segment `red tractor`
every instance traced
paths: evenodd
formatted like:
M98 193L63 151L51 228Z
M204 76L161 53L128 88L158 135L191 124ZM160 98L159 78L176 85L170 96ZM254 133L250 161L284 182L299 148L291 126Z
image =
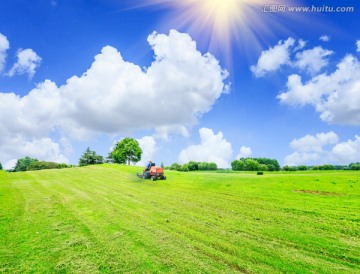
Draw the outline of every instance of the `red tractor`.
M142 174L139 174L138 172L137 176L143 179L152 179L150 180L155 181L158 179L164 180L166 179L166 175L165 177L163 169L164 168L156 166L155 163L152 163L150 169L151 170L144 170Z

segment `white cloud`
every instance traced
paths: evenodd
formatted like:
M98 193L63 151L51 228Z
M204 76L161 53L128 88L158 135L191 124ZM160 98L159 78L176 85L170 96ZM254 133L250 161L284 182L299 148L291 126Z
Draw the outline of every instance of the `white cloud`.
M136 139L139 143L139 145L143 152L142 154L141 161L136 164L139 165L144 166L147 162L148 160L152 160L153 162L153 158L157 150L156 141L154 137L152 136L145 136L140 139Z
M357 48L357 52L360 52L360 40L357 40L356 43Z
M35 52L31 49L24 49L26 50L19 49L17 53L17 61L13 66L8 73L8 76L12 77L16 74L20 75L24 74L28 74L28 78L32 79L36 71L36 70L40 65L42 58Z
M0 33L0 73L2 72L5 66L6 60L6 52L9 48L9 40L8 42L7 37Z
M3 154L3 151L13 144L10 142L20 136L22 141L31 142L58 135L60 140L67 140L67 147L71 147L70 142L75 139L79 140L103 133L114 134L124 133L128 134L132 131L143 129L154 129L158 135L165 139L168 133L175 131L184 135L188 134L187 127L194 125L201 115L211 110L212 106L221 95L228 90L224 82L227 77L227 72L222 70L217 60L210 54L202 55L196 48L196 44L188 35L172 30L168 36L154 33L147 38L155 53L155 61L146 69L142 69L135 64L125 61L115 48L108 46L104 47L100 54L96 55L91 67L80 77L74 76L67 80L65 84L59 87L54 82L47 80L41 83L23 98L11 93L0 93L0 161L5 162L19 155Z
M319 72L323 67L327 66L329 62L327 58L329 56L333 54L333 51L328 50L321 48L323 47L317 46L319 47L314 47L313 49L305 50L296 54L296 59L294 62L295 66L308 71L309 73L313 75Z
M295 150L305 152L322 152L324 146L337 143L339 139L337 135L334 132L330 131L332 132L324 133L319 133L314 136L312 135L307 135L299 139L295 139L290 143L290 147Z
M307 42L301 39L299 39L298 44L294 49L294 52L298 51L302 49L306 46Z
M324 42L326 42L330 41L330 36L326 35L321 35L323 36L319 37L319 41L320 40Z
M236 159L245 158L247 158L251 156L252 155L252 151L250 147L242 146L240 149L240 151L238 155L237 154Z
M230 166L230 162L232 154L232 147L230 143L224 139L221 131L216 134L214 134L213 130L206 128L200 128L199 132L201 140L200 144L196 145L191 145L185 149L180 152L179 159L180 163L186 163L190 161L212 162L216 163L218 167L223 168L227 168Z
M259 58L256 66L251 66L251 70L255 75L256 77L260 77L264 76L269 72L274 71L278 69L283 65L291 63L290 58L290 49L294 46L295 42L294 38L289 38L285 41L281 41L275 46L267 50L262 52L260 58Z
M345 163L345 164L353 162L360 162L360 136L355 135L355 140L349 140L345 142L340 143L333 147L332 152L332 153L337 160L341 163Z
M13 168L16 163L16 159L23 158L21 157L27 156L41 160L48 161L63 163L68 163L69 161L61 152L60 145L49 138L35 139L37 140L29 141L26 140L22 137L17 137L7 142L7 146L2 148L0 156L5 159L4 166L5 169L9 169Z
M309 152L293 152L293 153L285 157L284 165L292 166L305 165L320 164L324 164L327 162L319 162L320 158L321 160L321 156L319 153Z
M346 142L339 142L339 138L336 133L332 132L326 133L319 133L315 135L307 135L299 139L295 139L290 143L290 147L294 150L294 152L285 157L284 165L299 165L304 164L308 165L321 164L347 164L360 161L360 137L355 135L355 140L349 140Z
M302 78L298 75L292 75L288 77L287 90L278 95L281 103L291 105L303 105L308 104L313 105L320 114L320 118L325 122L346 125L360 125L360 61L355 57L351 55L347 55L337 66L336 71L331 74L322 74L314 77L306 83L302 83Z

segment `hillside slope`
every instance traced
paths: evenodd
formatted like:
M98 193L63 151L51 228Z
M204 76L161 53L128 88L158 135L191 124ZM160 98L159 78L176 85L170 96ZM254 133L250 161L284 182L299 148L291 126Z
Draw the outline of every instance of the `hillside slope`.
M137 178L136 174L142 168L108 164L89 167L16 173L0 172L0 273L166 273L275 273L279 272L318 273L360 273L360 218L359 213L360 183L356 172L278 173L257 176L252 173L225 173L207 172L183 173L167 171L168 180L154 182Z

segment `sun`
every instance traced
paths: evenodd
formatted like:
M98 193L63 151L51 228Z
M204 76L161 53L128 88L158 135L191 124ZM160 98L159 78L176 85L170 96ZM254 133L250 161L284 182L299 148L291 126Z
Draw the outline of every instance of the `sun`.
M274 29L279 27L278 19L276 20L278 14L264 14L262 11L264 6L269 4L269 0L143 0L136 3L136 8L142 7L143 8L151 6L170 10L167 17L162 23L167 26L171 26L179 30L183 30L194 36L195 39L207 45L208 50L212 53L220 55L224 58L226 63L232 63L232 53L235 48L244 52L262 49L263 38L268 36ZM272 0L271 5L284 5L287 0Z

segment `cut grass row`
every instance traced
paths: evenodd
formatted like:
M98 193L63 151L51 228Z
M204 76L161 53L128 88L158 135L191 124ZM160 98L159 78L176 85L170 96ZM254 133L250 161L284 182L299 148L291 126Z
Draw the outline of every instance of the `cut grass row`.
M0 273L11 273L162 273L276 273L285 272L308 273L360 273L360 216L359 211L360 181L356 172L336 172L268 173L263 176L257 176L252 173L231 173L199 172L191 173L167 172L167 181L143 181L135 176L140 168L115 165L102 165L80 168L17 173L0 173Z

